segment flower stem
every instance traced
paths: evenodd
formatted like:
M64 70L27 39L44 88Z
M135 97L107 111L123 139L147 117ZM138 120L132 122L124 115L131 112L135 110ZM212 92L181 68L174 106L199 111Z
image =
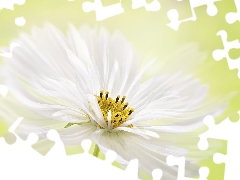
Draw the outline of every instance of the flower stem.
M93 150L93 155L96 157L98 157L100 150L97 144L95 144L94 151Z

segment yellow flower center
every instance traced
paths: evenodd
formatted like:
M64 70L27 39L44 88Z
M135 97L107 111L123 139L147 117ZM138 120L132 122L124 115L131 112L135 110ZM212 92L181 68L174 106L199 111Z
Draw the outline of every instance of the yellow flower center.
M99 106L103 115L105 121L108 125L108 115L111 110L111 123L113 128L117 128L118 127L125 122L132 113L133 111L134 113L134 109L130 107L128 107L128 102L124 102L126 98L126 96L124 96L121 98L119 94L116 98L117 99L111 99L113 98L109 97L108 98L109 92L101 90L99 96L96 96L98 101ZM127 127L133 127L133 125L131 124ZM98 127L102 128L101 126Z

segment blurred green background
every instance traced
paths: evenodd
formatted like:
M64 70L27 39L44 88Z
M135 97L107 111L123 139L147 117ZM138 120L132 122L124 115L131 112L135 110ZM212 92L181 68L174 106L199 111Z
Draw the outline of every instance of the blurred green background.
M229 25L225 19L225 15L229 12L236 12L236 8L233 0L223 0L215 3L218 9L218 15L211 17L206 13L207 6L203 6L195 8L195 12L197 17L197 21L189 21L181 24L177 32L165 25L170 22L167 16L168 9L178 9L180 20L188 18L192 16L189 1L178 2L177 0L159 0L162 8L156 12L147 12L144 7L135 10L131 9L131 0L122 0L122 6L124 9L124 13L107 19L100 22L96 21L96 16L94 11L87 13L82 10L82 3L87 1L79 0L72 1L62 0L27 0L25 4L20 6L16 4L14 11L6 9L0 10L0 47L5 46L9 47L11 41L18 38L20 32L26 32L30 33L33 25L42 27L45 22L49 22L53 24L64 31L66 30L69 23L79 26L87 24L91 27L106 27L111 33L117 30L121 31L128 41L132 43L136 49L140 58L145 59L152 58L157 56L162 57L172 53L174 49L186 43L193 42L197 42L201 50L208 53L206 61L197 69L201 71L201 81L210 85L210 93L220 97L224 97L228 94L235 91L239 91L240 82L237 76L237 70L229 70L226 59L217 62L212 57L213 50L218 49L222 49L223 45L220 37L215 34L220 30L226 30L228 34L228 41L239 39L240 35L239 31L240 27L239 22ZM217 165L213 163L212 157L203 162L200 165L207 165L210 169L209 180L223 180L224 168L224 164ZM240 96L231 99L225 113L215 121L218 121L229 116L236 120L238 119L235 115L240 106ZM16 18L22 16L26 19L26 23L23 27L16 26L14 22ZM240 53L239 49L234 49L229 52L231 58L235 59L239 57ZM0 122L0 136L7 132L7 127L1 119ZM120 2L117 0L101 0L104 6L114 4ZM67 148L68 154L72 154L79 151L71 148ZM220 152L226 153L226 147L220 150ZM146 0L149 3L153 0Z

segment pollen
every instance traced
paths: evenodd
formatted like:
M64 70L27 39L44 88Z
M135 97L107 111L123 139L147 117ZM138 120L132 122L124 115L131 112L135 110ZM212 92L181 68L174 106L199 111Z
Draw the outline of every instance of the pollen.
M111 123L113 128L117 128L118 127L122 124L127 121L128 117L134 112L134 109L130 107L128 107L128 102L125 102L126 96L120 97L120 95L119 95L114 99L113 100L110 96L109 98L109 93L108 91L104 92L102 89L99 96L96 96L98 101L99 106L103 115L105 121L108 125L108 115L111 110ZM133 127L133 125L132 124L127 127Z

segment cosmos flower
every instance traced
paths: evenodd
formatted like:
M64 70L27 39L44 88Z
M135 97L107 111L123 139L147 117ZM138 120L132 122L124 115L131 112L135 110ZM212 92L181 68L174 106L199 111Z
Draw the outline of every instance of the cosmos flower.
M14 49L12 58L5 58L1 67L4 83L9 86L11 97L2 105L3 112L9 112L1 115L5 119L11 119L10 107L19 116L24 116L24 122L19 129L19 133L26 136L31 132L37 133L41 139L46 138L46 132L52 128L58 131L62 140L66 146L74 146L79 145L83 139L92 139L104 154L109 149L115 151L118 155L117 161L124 166L130 159L138 158L141 171L151 175L152 169L159 168L163 170L163 179L176 179L177 168L166 165L166 159L167 155L186 156L193 145L190 137L182 135L201 126L203 117L209 114L219 114L222 108L214 108L215 104L208 98L208 85L202 85L200 81L191 76L186 76L180 73L170 74L160 72L154 77L143 82L143 75L153 65L154 61L149 62L139 73L139 60L134 49L118 31L111 36L104 28L99 31L84 27L80 29L70 26L66 37L56 28L51 25L46 25L43 29L33 28L32 35L22 34L16 42L21 46ZM187 173L190 175L195 173L194 159L189 158L187 162ZM197 54L197 51L192 51Z

